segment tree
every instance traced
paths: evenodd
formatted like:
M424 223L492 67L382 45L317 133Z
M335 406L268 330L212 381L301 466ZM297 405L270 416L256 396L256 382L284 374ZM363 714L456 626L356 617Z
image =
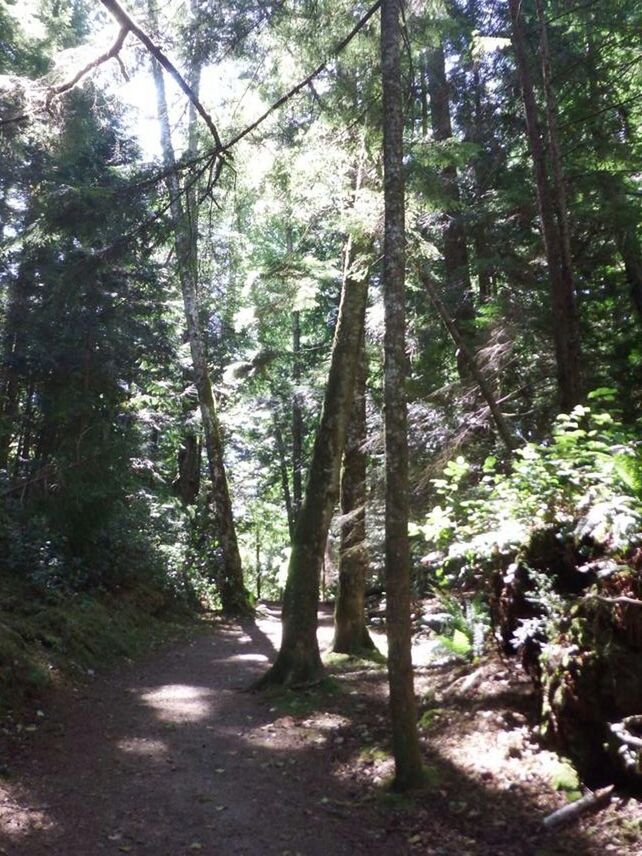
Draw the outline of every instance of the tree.
M245 588L228 483L224 465L221 432L213 393L207 367L204 342L200 324L197 291L197 266L195 224L197 213L195 206L188 212L182 200L182 192L177 175L162 69L154 58L152 62L155 82L164 161L168 171L167 184L170 197L170 208L175 236L175 248L178 273L183 297L188 337L192 359L194 380L198 394L216 522L216 535L221 547L222 565L216 577L224 614L244 617L252 613L248 592ZM195 114L191 112L191 125L195 120Z
M553 336L555 348L560 406L565 412L579 402L581 395L579 321L573 277L566 205L555 122L555 107L551 97L550 75L546 71L546 130L552 161L552 180L546 160L544 134L539 117L534 86L524 34L520 0L508 0L512 26L512 36L522 92L528 137L536 181L537 197L550 282ZM542 47L543 62L547 68L547 51L545 41Z
M366 624L365 597L369 565L369 557L366 532L366 498L367 454L364 448L366 441L366 404L367 356L364 342L362 342L359 354L354 396L343 460L340 491L341 499L341 531L338 585L335 602L333 652L354 655L362 654L375 648Z
M400 64L400 0L384 0L381 7L381 61L383 108L383 141L385 220L383 269L385 330L384 398L386 479L385 542L388 655L388 665L396 789L405 790L422 784L423 773L417 726L417 715L413 684L410 626L410 557L408 537L408 452L405 386L405 236L402 90Z
M283 604L283 635L280 649L273 665L256 685L260 688L273 684L297 686L313 683L319 680L323 672L317 637L319 589L327 537L338 494L341 461L345 445L353 397L359 352L363 336L367 295L367 278L348 251L346 255L339 308L322 411L309 466L308 477L302 505L296 523Z
M473 298L469 272L469 265L466 235L461 213L461 198L458 183L457 169L454 163L449 163L441 169L444 210L443 251L446 285L454 307L453 317L465 336L470 332L466 328L474 318ZM450 110L449 85L447 78L443 40L437 36L437 43L428 49L425 67L427 78L433 141L438 144L448 143L453 137Z

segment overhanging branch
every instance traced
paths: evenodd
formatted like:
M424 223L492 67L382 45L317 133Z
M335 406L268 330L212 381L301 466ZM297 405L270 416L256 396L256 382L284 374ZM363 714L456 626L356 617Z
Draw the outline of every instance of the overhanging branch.
M132 18L126 10L115 0L102 0L100 1L126 32L131 32L155 58L164 69L168 72L191 102L207 126L213 137L216 151L221 151L222 147L221 140L217 129L210 115L205 109L196 94L182 76L178 70L163 52Z
M74 77L59 86L50 88L46 103L49 104L53 98L62 94L70 90L84 77L91 71L101 65L113 58L117 58L130 29L122 25L115 41L109 50L97 57L76 73Z

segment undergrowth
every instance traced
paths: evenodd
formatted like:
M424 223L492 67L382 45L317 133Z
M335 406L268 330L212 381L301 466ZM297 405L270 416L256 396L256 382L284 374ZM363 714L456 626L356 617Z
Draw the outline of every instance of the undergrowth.
M130 657L167 638L173 638L184 633L190 615L184 605L170 600L163 594L151 588L140 587L119 595L42 591L25 582L10 577L0 580L0 716L38 697L55 684L89 675L118 658Z

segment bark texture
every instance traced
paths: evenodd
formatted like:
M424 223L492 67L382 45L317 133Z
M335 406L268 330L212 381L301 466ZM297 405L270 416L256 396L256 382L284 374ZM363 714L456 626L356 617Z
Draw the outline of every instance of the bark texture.
M386 476L385 552L387 603L388 666L396 790L405 790L422 784L423 773L417 727L417 711L414 690L411 651L410 596L410 557L408 535L408 455L405 383L405 238L403 152L403 95L400 67L400 0L384 0L381 7L381 56L383 107L383 142L385 214L383 276L385 319L384 407Z
M556 362L560 405L563 410L569 410L581 400L580 345L579 318L568 241L568 228L556 128L549 123L555 107L550 98L550 85L545 87L547 92L548 141L552 159L555 184L550 179L542 127L539 120L533 80L523 26L520 0L509 0L513 42L523 99L529 145L533 162L539 211L550 282L552 310L552 325Z
M367 456L364 447L366 436L366 394L367 364L365 344L362 340L356 376L352 410L344 454L341 482L341 513L343 518L340 543L338 587L335 606L333 651L353 655L373 650L375 646L366 627L365 595L369 561L366 537L366 492Z
M329 373L319 427L316 435L303 502L296 523L283 606L283 634L281 646L274 664L258 683L258 689L273 684L301 686L317 682L323 673L317 638L319 590L326 543L332 515L338 498L341 460L345 444L352 403L359 349L363 335L367 294L367 279L346 270L343 280L341 300L332 349Z
M170 210L174 228L176 260L183 298L187 330L192 360L194 381L198 395L209 474L211 482L217 533L222 555L222 562L217 574L217 582L223 610L228 616L239 616L251 614L252 610L244 583L228 485L224 464L221 436L215 401L207 368L204 341L200 323L197 293L197 265L194 251L195 235L189 213L183 205L178 177L173 168L175 164L162 69L157 62L153 60L153 72L156 89L163 155L168 172L167 183L171 203Z

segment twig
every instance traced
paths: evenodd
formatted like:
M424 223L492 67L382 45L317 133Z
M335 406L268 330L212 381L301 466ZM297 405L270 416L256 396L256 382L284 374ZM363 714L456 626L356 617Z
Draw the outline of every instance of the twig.
M122 47L129 32L129 27L122 25L115 41L111 48L93 60L75 74L74 77L64 83L50 89L46 101L46 106L49 107L50 103L53 98L70 90L83 78L92 70L103 64L113 58L117 58Z
M642 606L642 600L637 599L626 596L610 597L594 594L592 595L587 595L585 599L593 600L597 600L605 603L617 605L618 604L625 604L629 605Z

